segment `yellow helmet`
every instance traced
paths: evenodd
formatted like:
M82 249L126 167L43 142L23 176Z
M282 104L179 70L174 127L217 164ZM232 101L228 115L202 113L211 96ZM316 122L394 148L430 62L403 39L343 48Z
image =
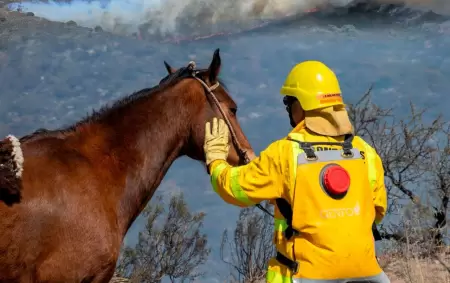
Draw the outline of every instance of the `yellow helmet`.
M307 111L336 105L343 105L340 86L337 77L331 69L321 62L317 61L305 61L294 66L288 75L280 91L281 95L297 97L303 109Z

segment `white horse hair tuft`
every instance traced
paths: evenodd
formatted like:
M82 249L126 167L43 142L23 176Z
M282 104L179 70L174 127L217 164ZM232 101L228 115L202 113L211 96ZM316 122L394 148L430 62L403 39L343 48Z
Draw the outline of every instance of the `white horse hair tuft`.
M13 147L12 153L12 157L15 163L16 167L16 177L20 178L22 176L24 159L22 150L20 142L18 138L12 135L8 135L7 137L10 141Z

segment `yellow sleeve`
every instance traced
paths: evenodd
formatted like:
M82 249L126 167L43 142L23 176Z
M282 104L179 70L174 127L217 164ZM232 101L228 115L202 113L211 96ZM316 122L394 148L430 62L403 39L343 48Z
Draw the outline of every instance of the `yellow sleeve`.
M380 157L377 153L375 158L376 178L376 182L373 188L374 199L374 203L376 211L375 223L380 224L385 215L387 208L387 191L385 186L384 175L384 171L382 162Z
M260 156L256 158L246 165L233 167L223 160L217 160L211 163L210 167L211 177L211 183L216 193L226 202L237 206L244 207L251 206L266 200L272 200L281 197L284 188L285 180L288 176L285 176L286 165L282 165L286 162L286 157L281 156L283 150L279 140L269 145L268 148L261 152Z
M355 141L360 144L365 148L366 154L370 185L373 193L373 202L376 210L375 223L378 224L381 222L385 215L387 208L387 191L385 186L384 177L384 170L381 158L373 147L371 146L360 137L355 135Z

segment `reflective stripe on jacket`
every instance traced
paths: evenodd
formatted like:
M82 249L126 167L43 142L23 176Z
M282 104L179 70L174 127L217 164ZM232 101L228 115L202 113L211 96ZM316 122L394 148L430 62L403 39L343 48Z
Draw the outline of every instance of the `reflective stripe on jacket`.
M274 142L249 164L237 167L232 167L222 160L217 160L211 164L211 180L214 190L228 203L242 207L250 206L265 200L269 200L274 204L274 200L278 198L290 199L291 192L295 186L297 157L301 151L298 147L298 143L283 139ZM379 223L385 215L387 198L384 182L384 173L380 157L376 154L375 150L360 138L355 136L353 143L354 147L360 149L365 156L366 164L373 193L373 201L376 212L375 222ZM275 220L274 243L279 251L287 256L292 253L293 239L287 240L282 233L286 228L286 221L275 205ZM295 139L302 135L305 141L326 142L343 142L343 137L329 137L316 135L305 128L304 123L300 123L288 136ZM292 275L284 266L279 264L274 258L269 261L269 270L267 274L267 282L289 282ZM316 150L328 150L331 148L316 146ZM352 260L358 261L360 259L354 258ZM301 251L293 251L296 253Z

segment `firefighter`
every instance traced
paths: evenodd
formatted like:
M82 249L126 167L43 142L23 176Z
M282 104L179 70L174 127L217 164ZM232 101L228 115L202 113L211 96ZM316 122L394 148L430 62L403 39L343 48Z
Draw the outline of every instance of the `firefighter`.
M225 202L241 207L248 207L267 200L275 205L275 231L274 239L277 255L269 260L266 283L343 283L358 282L389 283L389 279L380 267L375 257L375 244L372 232L372 223L379 224L385 215L387 203L387 194L384 182L384 173L381 160L376 151L354 132L346 110L338 80L334 72L321 61L305 61L294 66L280 89L293 130L284 138L272 143L247 165L232 167L226 161L229 149L229 130L222 119L213 118L212 123L206 122L204 150L213 189Z

